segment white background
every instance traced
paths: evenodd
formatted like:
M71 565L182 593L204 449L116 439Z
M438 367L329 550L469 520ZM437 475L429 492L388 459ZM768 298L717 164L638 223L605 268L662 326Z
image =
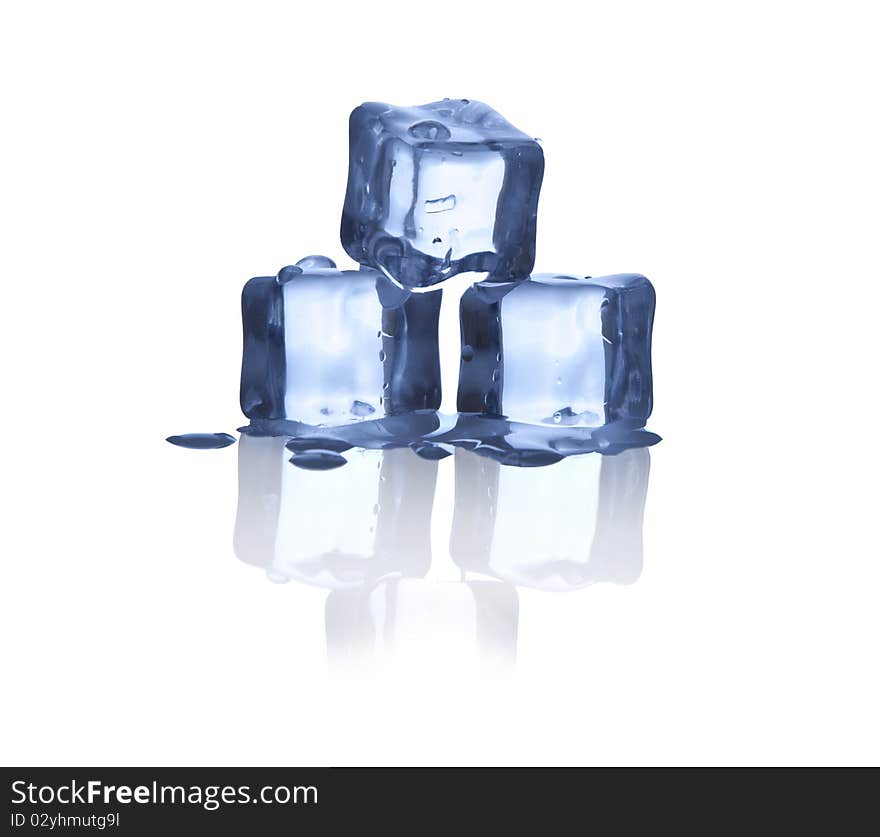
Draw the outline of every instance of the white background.
M394 2L381 3L5 3L0 18L2 101L0 212L3 377L2 672L0 759L7 764L758 763L876 763L879 758L877 447L878 220L877 26L870 3L750 3ZM657 287L654 429L665 438L652 452L642 577L632 586L601 585L566 595L520 590L519 659L511 676L486 681L430 664L342 682L328 676L323 630L325 592L297 584L274 585L232 554L237 448L197 454L164 443L170 432L232 430L243 422L237 406L241 284L315 251L341 259L338 224L346 177L348 112L363 99L413 105L446 96L482 99L543 141L547 163L540 207L537 270L578 273L645 272Z

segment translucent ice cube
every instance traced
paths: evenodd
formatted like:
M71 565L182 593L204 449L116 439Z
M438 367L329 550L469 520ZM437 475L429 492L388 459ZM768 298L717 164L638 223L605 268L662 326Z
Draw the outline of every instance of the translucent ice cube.
M619 421L634 427L643 427L652 410L651 336L655 301L654 289L645 277L634 274L622 274L597 278L539 274L519 283L479 283L467 291L461 301L462 345L458 398L459 411L506 415L517 421L595 427Z
M627 450L614 456L592 454L567 458L546 468L528 469L505 467L496 461L461 450L455 452L455 506L451 544L452 559L465 570L489 573L511 584L557 591L573 589L597 582L632 583L642 574L642 524L651 457L647 448Z
M510 125L502 116L483 103L466 100L446 100L404 109L381 103L367 103L353 110L350 120L350 155L348 183L341 224L342 245L356 261L383 269L398 282L409 287L429 286L462 271L477 271L512 279L528 276L534 261L537 204L543 173L543 153L535 140Z
M338 424L418 409L436 409L440 402L440 376L437 331L440 303L439 293L412 295L382 292L389 280L375 270L342 271L305 265L282 268L277 277L258 277L247 282L242 295L244 342L240 399L243 412L252 419L289 419L312 424Z

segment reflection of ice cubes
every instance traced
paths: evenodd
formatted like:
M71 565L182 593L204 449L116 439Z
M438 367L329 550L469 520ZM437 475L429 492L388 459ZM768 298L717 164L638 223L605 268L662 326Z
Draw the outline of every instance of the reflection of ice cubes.
M264 567L270 578L279 581L294 579L336 589L357 588L390 574L421 577L430 567L430 523L437 463L422 459L407 448L384 451L351 451L346 454L349 461L344 468L318 473L292 467L283 437L260 437L243 435L239 447L239 498L235 532L235 552L241 560Z
M341 236L344 249L357 261L384 269L395 279L408 287L429 286L461 271L486 271L504 278L521 278L529 274L534 262L537 205L543 172L543 154L535 140L510 125L500 115L479 101L445 100L418 107L398 108L380 103L367 103L353 110L350 121L350 158L348 186L342 215Z
M278 582L293 580L332 589L326 604L326 629L329 660L335 669L365 664L369 668L396 661L409 670L446 660L456 672L469 667L481 673L499 673L515 661L519 599L513 586L494 579L470 579L465 582L425 577L431 565L431 518L438 462L422 459L407 447L381 451L345 451L349 463L339 470L317 473L300 470L288 463L284 437L242 436L239 451L239 497L234 539L235 554L243 561L263 568L270 580ZM450 562L455 578L460 574Z
M544 468L528 469L501 466L498 462L460 450L456 451L456 493L451 549L454 560L464 569L488 573L512 584L551 590L569 590L600 581L631 583L640 576L642 565L642 523L651 457L647 448L627 450L615 456L589 455L571 457Z
M372 665L392 658L410 668L417 667L425 661L434 669L443 660L452 662L455 670L472 667L481 672L502 671L515 662L518 619L518 595L512 586L493 580L461 582L442 582L407 579L388 579L367 590L333 591L328 598L325 609L328 655L332 666L340 668L366 661Z
M651 338L655 299L652 285L641 275L623 274L592 279L540 274L516 285L477 284L465 293L461 302L462 350L458 410L506 415L516 420L565 425L598 426L619 420L633 426L643 426L652 409Z
M429 294L408 298L380 299L380 290L387 280L374 270L346 271L305 267L287 267L276 277L258 277L247 283L242 294L244 341L241 386L241 408L248 417L258 419L290 419L312 424L335 424L380 417L388 413L419 409L436 409L440 399L440 379L437 334L439 295Z

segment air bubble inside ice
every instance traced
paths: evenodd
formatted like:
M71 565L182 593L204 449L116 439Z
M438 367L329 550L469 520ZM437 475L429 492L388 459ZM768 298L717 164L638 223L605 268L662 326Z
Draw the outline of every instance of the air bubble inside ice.
M430 120L423 120L412 125L408 130L409 134L417 139L442 141L450 139L451 133L448 128L441 123Z
M427 200L424 203L426 214L434 214L449 211L454 209L456 205L456 198L453 193L444 197L435 199Z
M363 417L372 414L376 412L375 407L360 400L354 400L350 409L351 414L359 417ZM380 352L380 360L384 360L384 352Z

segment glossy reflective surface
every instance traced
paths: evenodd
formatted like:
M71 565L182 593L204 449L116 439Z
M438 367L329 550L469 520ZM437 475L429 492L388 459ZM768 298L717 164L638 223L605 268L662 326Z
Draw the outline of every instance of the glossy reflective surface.
M517 587L560 593L602 581L628 585L638 580L643 562L642 524L650 461L648 449L633 449L616 456L580 456L537 472L508 467L459 447L455 453L453 481L437 479L439 463L406 448L349 451L347 469L330 473L305 473L289 466L284 438L243 436L239 450L239 489L234 541L238 559L261 568L272 583L296 582L330 589L324 612L328 658L339 674L406 666L437 653L444 659L459 657L457 668L495 674L509 672L516 658L519 606ZM455 508L450 525L434 518L434 509Z
M463 271L487 272L503 279L527 277L534 263L537 207L544 166L543 154L537 142L508 123L500 114L481 102L458 98L415 107L398 107L376 102L365 103L351 112L349 177L342 217L341 238L346 252L356 261L381 269L406 288L430 286Z

